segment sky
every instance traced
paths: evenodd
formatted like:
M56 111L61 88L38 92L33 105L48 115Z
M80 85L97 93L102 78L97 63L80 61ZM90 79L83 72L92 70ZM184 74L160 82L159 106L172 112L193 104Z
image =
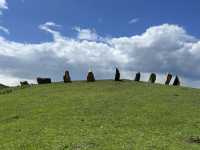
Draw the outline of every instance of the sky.
M69 70L73 80L84 80L89 69L92 69L97 79L108 79L113 78L115 71L115 67L120 68L122 78L133 79L136 72L142 72L142 80L148 80L149 74L155 72L158 77L158 82L162 83L165 81L167 72L179 76L183 85L193 87L200 87L200 32L199 27L200 1L194 0L190 1L186 0L150 0L152 1L143 0L71 0L0 0L0 83L12 86L18 85L20 81L26 80L35 84L36 77L51 77L53 81L61 81L65 70Z

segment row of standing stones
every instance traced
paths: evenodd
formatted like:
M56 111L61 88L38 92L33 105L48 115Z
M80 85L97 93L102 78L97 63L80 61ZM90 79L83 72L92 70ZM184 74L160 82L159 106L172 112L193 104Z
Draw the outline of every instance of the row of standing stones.
M172 74L168 74L166 78L165 85L169 85L173 77ZM156 74L154 73L152 73L149 78L149 82L151 83L155 83L156 79ZM176 76L173 83L174 86L180 86L180 81L178 76ZM135 80L133 81L139 82L140 80L141 75L139 71L137 74L136 72Z
M49 78L37 78L37 83L40 84L46 84L51 83L51 79ZM64 83L70 83L72 82L71 79L69 72L70 71L65 71L65 73L63 77ZM91 71L89 71L87 77L87 82L93 82L97 81L95 79L94 73ZM149 78L149 82L151 83L155 83L156 81L156 74L154 73L152 73ZM118 68L116 68L115 81L123 81L120 78L120 72ZM173 74L168 74L166 80L165 85L169 85L171 81L173 76L171 75ZM173 84L175 86L180 86L180 81L178 76L176 76L174 81ZM137 72L134 81L139 82L140 82L141 74L140 72ZM28 85L28 82L26 81L22 82L20 82L21 86Z
M156 74L154 73L152 73L149 78L149 82L151 83L155 83L156 81ZM173 76L171 75L173 74L168 74L165 82L165 85L169 85L171 81ZM118 68L116 68L115 81L121 81L120 78L120 73ZM178 76L176 76L174 81L173 84L175 86L180 86L180 81ZM140 82L141 74L139 71L138 74L137 72L134 80L134 81L139 82Z

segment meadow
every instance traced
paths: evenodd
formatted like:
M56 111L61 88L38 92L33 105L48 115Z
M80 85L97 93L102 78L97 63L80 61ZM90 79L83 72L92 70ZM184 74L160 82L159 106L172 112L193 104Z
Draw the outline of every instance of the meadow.
M42 85L36 85L24 88L12 88L10 92L0 94L0 149L5 150L200 150L200 144L191 141L191 136L196 137L200 136L200 90L190 88L169 86L130 81L117 82L108 80L91 83L83 81L77 81L69 84L57 83Z

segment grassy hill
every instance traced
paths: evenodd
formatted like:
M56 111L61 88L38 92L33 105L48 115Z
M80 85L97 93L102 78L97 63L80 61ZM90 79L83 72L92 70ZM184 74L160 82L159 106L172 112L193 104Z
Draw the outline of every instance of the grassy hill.
M83 82L74 82L71 84L58 83L46 85L34 86L29 88L19 89L13 89L11 93L0 95L0 149L5 150L200 150L200 144L196 144L189 141L191 136L200 136L200 90L160 85L153 85L146 83L136 83L132 81L117 82L111 81L98 81L94 83L87 83Z

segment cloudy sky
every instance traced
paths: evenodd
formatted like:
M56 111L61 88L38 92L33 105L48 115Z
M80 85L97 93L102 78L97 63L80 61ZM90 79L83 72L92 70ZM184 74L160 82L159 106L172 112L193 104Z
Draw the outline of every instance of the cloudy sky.
M73 80L85 79L88 69L92 68L97 79L106 79L113 78L115 66L119 67L124 78L133 79L135 72L142 71L142 79L146 80L151 72L158 73L158 82L164 82L166 74L169 72L175 75L179 75L184 86L200 87L200 24L199 20L200 8L200 2L196 1L180 0L167 0L169 1L157 0L148 1L142 0L78 0L0 0L0 83L11 85L17 85L19 81L26 80L34 83L36 77L50 77L55 81L61 81L64 70L70 70L71 76Z

